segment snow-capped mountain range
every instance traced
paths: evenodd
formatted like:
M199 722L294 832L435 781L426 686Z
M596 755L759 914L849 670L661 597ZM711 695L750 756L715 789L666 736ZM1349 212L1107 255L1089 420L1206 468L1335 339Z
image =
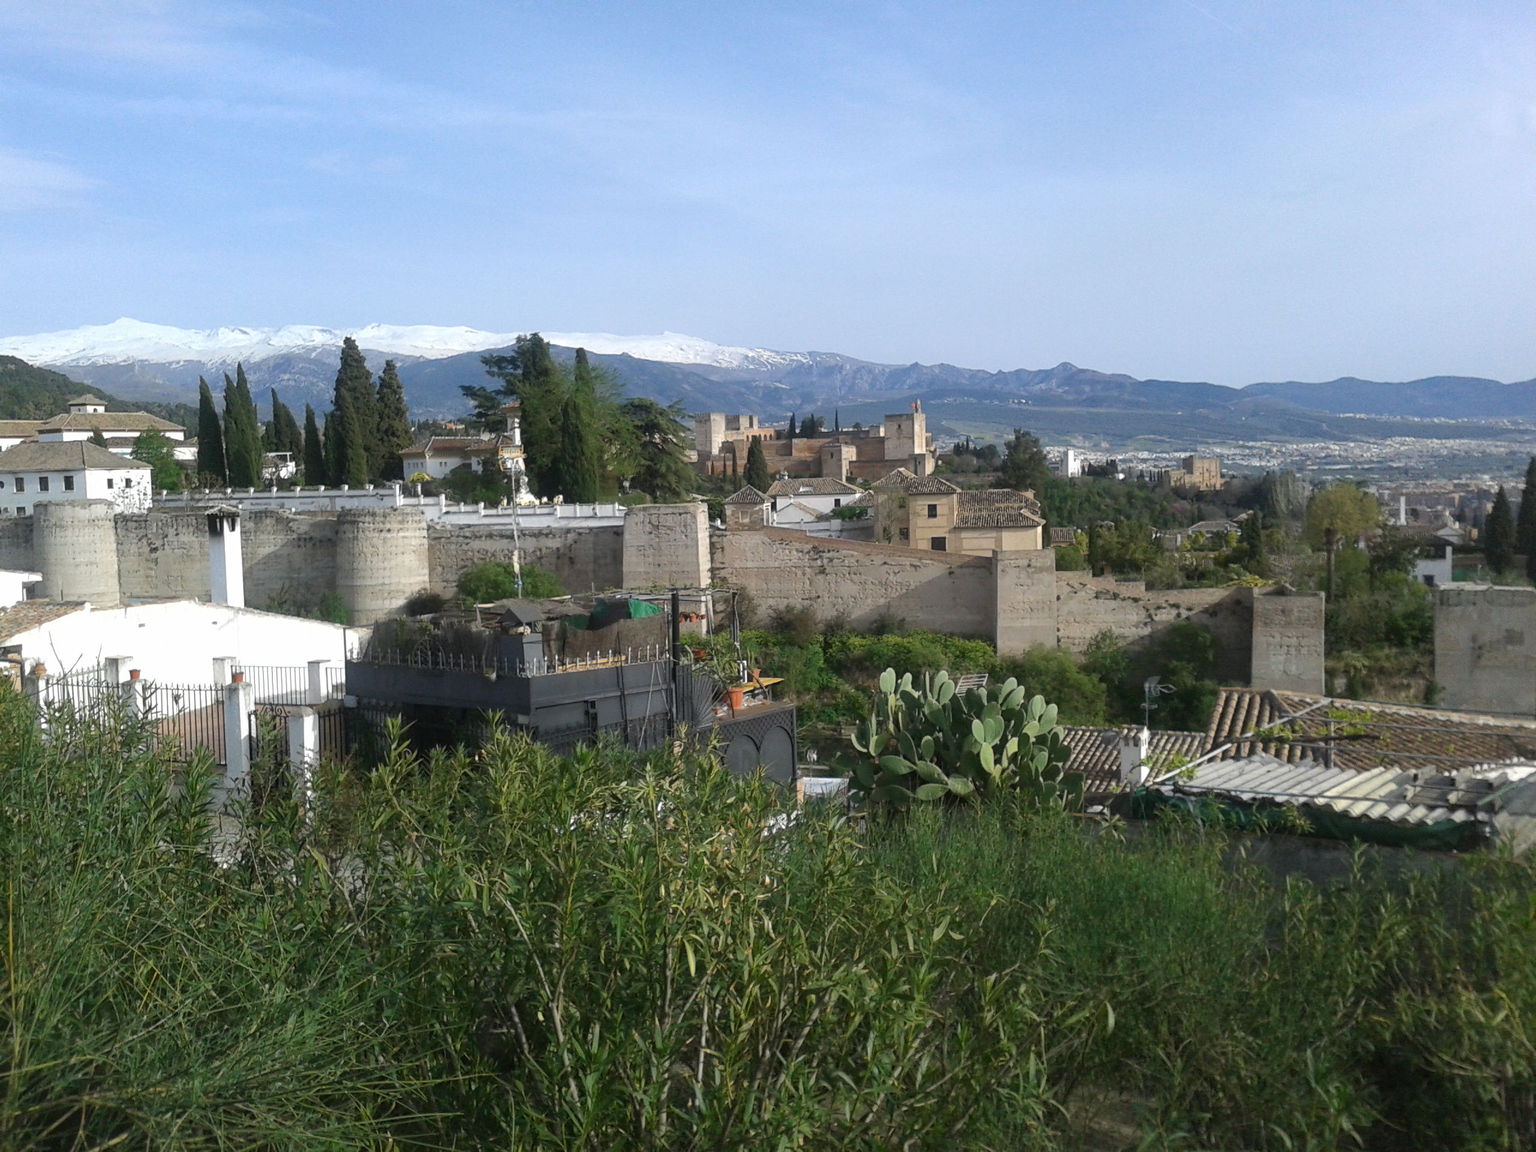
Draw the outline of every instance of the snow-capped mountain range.
M1310 441L1400 434L1375 425L1348 431L1325 414L1432 420L1505 420L1536 427L1536 380L1511 384L1446 375L1399 384L1344 378L1325 383L1275 382L1233 388L1207 383L1141 379L1059 363L1055 367L994 372L945 364L878 364L830 352L790 352L726 345L675 333L645 336L544 332L560 359L582 347L629 392L691 411L753 412L775 419L797 410L873 422L920 399L933 414L954 413L971 428L986 423L1005 429L1025 420L1034 428L1105 434L1115 426L1136 437L1161 426L1182 442L1225 435L1248 440L1258 425ZM0 354L52 369L123 400L186 402L196 398L200 376L214 386L241 361L259 398L276 389L288 403L329 407L343 337L353 335L375 372L387 357L397 360L414 416L454 418L465 412L464 390L487 384L481 353L509 347L519 334L443 326L373 324L351 329L308 325L190 330L128 319L32 336L0 337Z
M121 318L110 323L36 335L0 337L0 355L11 355L36 365L54 367L100 365L130 362L165 364L196 362L208 365L256 364L282 355L334 355L348 334L366 351L413 360L431 360L510 346L520 333L494 333L461 326L394 325L371 324L352 329L307 325L287 325L277 328L227 327L193 330ZM671 332L648 336L622 336L605 333L545 333L545 338L553 345L605 355L627 355L640 359L728 368L768 369L809 360L805 354L727 346Z

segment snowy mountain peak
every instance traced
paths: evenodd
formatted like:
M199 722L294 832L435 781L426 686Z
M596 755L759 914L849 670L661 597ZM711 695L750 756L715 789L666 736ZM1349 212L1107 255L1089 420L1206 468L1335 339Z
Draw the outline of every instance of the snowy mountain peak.
M391 325L371 324L354 329L308 325L289 325L277 328L224 327L195 331L119 317L111 323L27 336L0 337L0 352L42 366L199 362L214 365L252 364L278 355L334 355L347 335L353 336L365 352L421 359L434 359L509 346L517 338L518 332L493 333L462 326ZM651 336L623 336L605 333L545 333L550 344L569 348L584 347L596 354L626 354L642 359L722 367L773 368L808 361L805 354L726 346L686 335L668 332Z

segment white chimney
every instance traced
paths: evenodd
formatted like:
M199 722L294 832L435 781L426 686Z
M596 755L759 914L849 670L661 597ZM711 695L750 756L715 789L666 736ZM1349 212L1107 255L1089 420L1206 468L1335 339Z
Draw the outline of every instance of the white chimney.
M210 566L210 589L212 602L238 607L244 607L243 564L239 512L236 508L222 506L207 513Z
M1150 745L1150 732L1144 725L1142 728L1122 731L1120 738L1119 757L1120 778L1125 787L1134 788L1145 784L1150 775L1149 757Z
M1407 514L1406 495L1401 493L1399 499L1398 522L1398 526L1407 526Z

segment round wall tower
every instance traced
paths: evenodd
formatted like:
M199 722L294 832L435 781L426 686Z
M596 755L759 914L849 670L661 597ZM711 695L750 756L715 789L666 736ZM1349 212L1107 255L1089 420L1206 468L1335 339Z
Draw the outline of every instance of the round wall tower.
M414 508L344 509L337 516L336 559L337 589L354 625L365 625L400 612L409 596L429 586L427 529L424 516Z
M107 500L84 500L80 501L38 503L34 509L34 550L38 571L43 575L39 594L50 599L88 601L95 605L116 606L121 600L115 524L116 506Z

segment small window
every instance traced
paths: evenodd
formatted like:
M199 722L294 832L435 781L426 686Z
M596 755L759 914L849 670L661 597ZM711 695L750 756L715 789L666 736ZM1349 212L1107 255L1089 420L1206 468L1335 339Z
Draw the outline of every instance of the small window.
M133 487L133 478L125 478L124 483L124 488L129 488Z
M114 479L109 476L106 480L106 486L109 490L114 488Z
M833 503L834 509L842 507L842 500L839 498L834 498Z
M947 539L943 536L936 536L931 538L930 545L932 550L939 551L947 551Z
M2 479L0 479L0 490L4 490L5 486L5 481Z
M48 492L50 489L50 478L46 476L40 476L38 482L38 490L41 492Z
M899 531L899 538L903 541L909 541L910 538L909 529L905 528L901 528Z
M18 492L24 492L26 488L25 476L17 476L15 479L15 490Z
M939 513L937 504L927 504L927 518L934 519L938 518Z
M75 479L73 475L65 475L63 478L63 487L65 491L74 491L75 487Z
M28 509L24 506L18 506L16 509L16 516L24 516L28 514Z

